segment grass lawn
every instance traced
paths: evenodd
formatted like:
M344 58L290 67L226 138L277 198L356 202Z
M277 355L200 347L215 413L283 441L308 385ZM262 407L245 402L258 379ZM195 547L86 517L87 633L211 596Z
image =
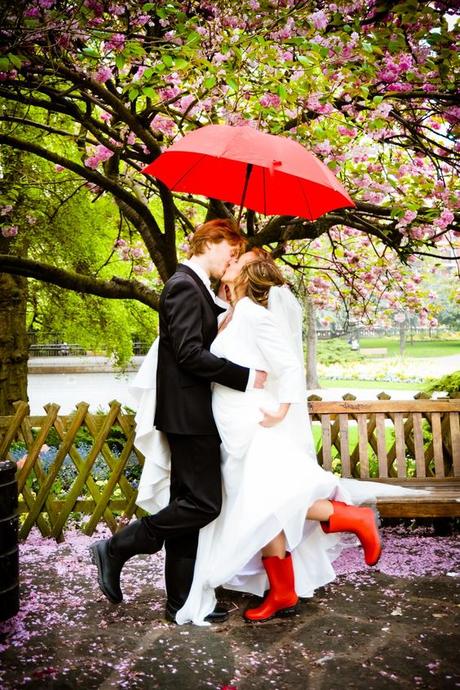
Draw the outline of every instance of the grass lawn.
M321 387L326 388L345 388L347 387L357 389L373 389L377 388L381 391L400 390L422 391L424 388L424 384L397 382L375 381L363 381L355 379L341 380L338 379L330 380L319 378Z
M369 442L367 446L369 462L370 477L378 477L378 459ZM348 442L350 454L354 451L358 444L358 430L356 424L349 424L348 429ZM316 452L318 452L322 439L322 432L320 422L313 422L312 427L312 431ZM340 475L341 469L340 453L334 445L332 448L332 470ZM395 440L394 429L387 426L385 429L385 444L387 452L394 444ZM408 476L414 476L415 470L415 462L413 458L406 458L406 468Z
M415 341L412 346L408 337L407 339L405 353L405 357L443 357L451 355L460 354L460 340L423 340ZM387 348L388 356L399 356L399 337L388 337L386 338L360 338L360 348Z

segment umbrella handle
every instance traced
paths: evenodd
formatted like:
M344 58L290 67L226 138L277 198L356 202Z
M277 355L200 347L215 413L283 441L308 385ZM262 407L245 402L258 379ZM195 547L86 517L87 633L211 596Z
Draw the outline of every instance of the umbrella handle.
M253 164L249 163L246 168L246 174L245 181L240 204L240 208L237 220L237 226L239 227L243 210L243 206L245 199L249 182L250 177L253 169Z

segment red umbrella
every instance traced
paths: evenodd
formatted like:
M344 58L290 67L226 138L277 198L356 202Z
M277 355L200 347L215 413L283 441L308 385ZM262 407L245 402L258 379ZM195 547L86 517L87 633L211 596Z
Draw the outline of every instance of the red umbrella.
M170 147L142 171L158 178L171 190L193 193L237 204L267 215L286 215L303 217L313 220L333 209L355 205L344 188L326 166L300 144L286 137L267 134L248 126L209 125L192 131Z

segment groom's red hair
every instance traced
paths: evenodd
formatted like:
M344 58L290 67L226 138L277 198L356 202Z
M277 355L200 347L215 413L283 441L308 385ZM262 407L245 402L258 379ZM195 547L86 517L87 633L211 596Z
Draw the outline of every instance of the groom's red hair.
M189 241L189 247L188 258L194 255L200 255L205 252L207 243L219 243L225 240L232 245L239 246L239 253L243 253L246 242L240 233L235 222L229 219L216 219L204 223L198 227Z

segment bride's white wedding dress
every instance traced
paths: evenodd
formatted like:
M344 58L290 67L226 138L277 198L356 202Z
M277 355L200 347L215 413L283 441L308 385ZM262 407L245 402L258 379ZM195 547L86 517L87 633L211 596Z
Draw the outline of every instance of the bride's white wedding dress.
M305 520L307 509L318 499L332 499L355 504L383 495L407 494L408 489L358 480L342 479L318 466L306 405L301 334L301 307L287 288L270 288L269 310L254 303L247 297L237 302L231 321L220 331L211 348L213 353L245 366L269 372L265 389L240 392L215 384L213 390L213 412L222 441L223 507L218 518L201 530L193 583L188 599L175 617L179 624L190 622L206 626L204 619L216 605L214 589L218 586L262 596L269 584L261 559L261 548L283 530L293 562L296 592L301 597L312 597L315 589L333 580L335 575L332 563L350 538L345 535L325 534L318 521ZM139 489L138 504L152 512L165 504L168 467L167 445L145 420L145 414L140 406L136 444L146 455L146 462ZM263 416L261 409L276 409L280 402L291 402L290 408L284 420L270 429L259 424ZM136 381L146 388L147 384L140 370Z

